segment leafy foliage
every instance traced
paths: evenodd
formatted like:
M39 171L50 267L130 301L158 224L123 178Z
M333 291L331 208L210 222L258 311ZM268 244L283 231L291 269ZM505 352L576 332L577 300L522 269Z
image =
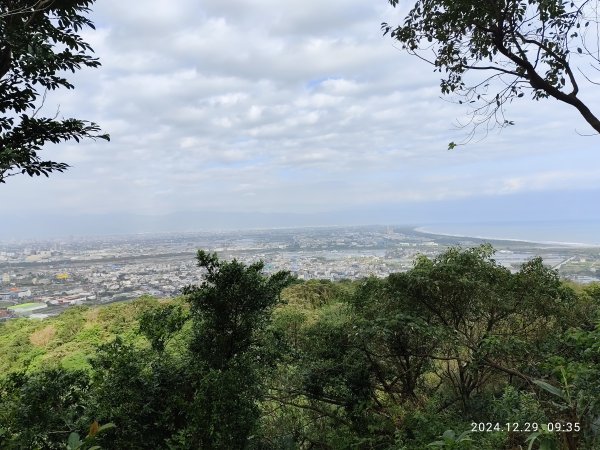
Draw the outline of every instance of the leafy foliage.
M114 431L98 438L99 442L107 448L164 448L166 438L186 425L186 403L192 394L191 389L193 381L191 375L181 363L163 352L137 348L117 338L114 342L102 346L93 362L93 369L92 381L94 388L87 411L90 417L101 422L111 421L116 427Z
M90 427L88 434L82 440L80 435L76 432L72 432L69 436L67 444L67 450L97 450L102 447L96 445L92 445L95 441L98 434L110 429L114 428L114 424L110 423L105 424L101 425L95 420Z
M175 304L163 304L156 308L147 310L142 313L139 326L141 333L145 335L151 343L153 349L159 352L163 351L166 343L171 336L182 328L188 318L181 305Z
M471 106L472 134L482 125L487 130L490 125L508 126L515 123L505 118L504 105L528 94L535 100L551 97L575 108L596 132L600 132L600 120L579 97L581 78L590 79L585 73L591 67L598 71L598 2L589 0L573 1L551 0L495 0L483 2L475 0L417 0L406 16L402 24L395 26L383 23L382 30L401 44L403 49L427 61L443 76L440 87L443 94L459 94L459 103ZM470 76L476 73L485 73L485 78L473 80ZM396 7L400 0L389 0L390 5ZM457 144L452 142L449 147L454 148Z
M235 260L228 262L219 261L217 255L199 251L197 257L199 266L206 271L203 281L200 286L191 286L183 290L190 300L193 333L190 343L190 352L193 356L192 369L202 381L196 383L190 425L183 433L185 443L188 447L213 448L245 448L249 446L252 434L255 430L260 413L258 402L261 398L267 369L273 365L272 356L264 350L265 329L270 319L272 309L280 299L281 290L292 281L288 272L279 272L269 277L262 275L263 263L259 262L247 267Z
M78 309L43 323L15 321L0 326L0 344L9 337L29 346L2 347L47 352L65 338L70 347L59 346L62 352L88 352L84 371L63 365L52 368L37 363L39 354L11 361L12 373L0 377L0 448L63 448L71 435L71 444L107 448L387 449L472 448L487 450L522 448L592 449L599 446L600 381L600 305L595 284L584 288L561 282L555 272L534 258L513 274L494 260L491 246L468 249L452 248L435 258L417 257L413 269L381 279L369 278L354 283L321 281L296 282L285 272L266 277L259 262L248 266L237 261L223 262L214 254L197 253L203 281L186 289L186 298L160 302L149 298L93 310ZM539 424L531 434L497 429L487 433L473 432L472 422ZM90 438L77 435L92 423L113 423L115 427ZM551 429L556 424L578 424L578 431L557 433Z
M529 444L524 434L491 433L465 434L456 442L459 432L440 438L448 430L468 431L471 421L546 421L551 418L591 425L595 418L558 412L552 402L547 402L536 388L535 380L548 376L547 386L562 384L553 376L562 360L547 361L561 354L581 361L582 357L564 348L565 337L590 319L582 320L582 311L590 311L588 302L562 283L555 272L543 265L540 259L529 260L517 273L512 273L494 261L491 246L465 250L453 248L433 259L418 257L413 269L381 279L369 278L360 283L352 294L320 308L315 317L298 322L278 321L278 326L295 328L293 333L283 329L283 336L294 339L292 356L273 383L283 411L274 423L289 421L300 410L306 425L292 428L298 436L297 441L330 448L424 448L431 443L453 448L512 448ZM594 441L596 436L590 431L563 443L566 448L577 448L583 440ZM598 398L588 390L589 398ZM287 304L283 309L298 308ZM337 430L331 435L323 430Z
M31 176L48 175L55 170L61 172L68 168L68 164L41 159L39 153L46 144L55 144L72 140L78 142L85 138L109 140L109 135L101 133L98 124L74 118L58 119L58 111L54 117L39 117L48 92L61 88L74 89L73 85L65 77L65 72L74 72L84 67L99 67L99 61L91 55L93 51L90 45L83 40L79 33L86 27L94 28L93 23L85 16L94 0L5 0L0 7L0 182L5 182L6 178L21 173Z
M135 332L139 327L140 316L159 305L158 301L150 297L143 297L132 302L111 304L101 308L75 307L70 308L57 317L39 321L24 319L11 320L0 325L0 374L25 371L33 372L46 368L64 368L90 371L90 360L95 354L99 346L113 341L118 334L125 342L140 346L146 344L144 337ZM180 299L170 300L175 305L181 303Z
M442 448L469 448L464 445L468 444L473 440L469 437L470 431L464 432L457 436L454 430L446 430L442 435L440 440L430 443L427 447Z
M81 418L89 390L89 380L86 372L69 372L58 369L54 369L29 375L14 372L0 383L0 426L5 434L0 436L0 447L6 449L42 448L49 449L63 448L69 434L82 426Z

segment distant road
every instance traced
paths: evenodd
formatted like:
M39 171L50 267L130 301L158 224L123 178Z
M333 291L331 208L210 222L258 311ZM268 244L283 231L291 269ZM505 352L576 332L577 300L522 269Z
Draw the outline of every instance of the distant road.
M563 261L557 265L552 268L555 270L557 270L561 268L562 266L563 265L569 262L575 258L577 256L572 256L567 259Z
M50 267L57 266L61 267L66 266L86 266L96 264L128 264L137 261L142 261L177 258L193 260L198 251L187 251L183 252L152 254L148 254L116 257L85 259L67 259L50 261L28 262L6 262L0 263L0 269L5 268L29 268ZM228 251L218 253L236 254L251 253L256 250L226 250ZM264 253L271 252L280 251L280 249L264 249Z
M193 256L197 252L182 252L178 253L171 253L147 255L141 255L117 257L89 259L76 259L74 260L68 259L52 261L28 262L8 263L0 263L0 268L30 268L37 267L60 266L68 265L73 266L84 266L94 264L101 264L130 263L133 261L139 261L161 259Z

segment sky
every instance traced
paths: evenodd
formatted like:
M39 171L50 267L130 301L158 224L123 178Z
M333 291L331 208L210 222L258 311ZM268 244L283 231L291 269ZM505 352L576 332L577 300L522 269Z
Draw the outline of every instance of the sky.
M141 4L119 0L98 0L91 15L97 30L84 30L84 37L93 47L103 66L69 75L76 89L50 93L44 106L48 114L93 120L111 135L111 140L47 146L42 157L71 164L69 171L46 178L13 177L0 187L0 235L4 238L93 233L230 229L387 223L408 224L530 220L600 220L596 199L600 196L600 143L574 109L552 100L535 102L525 97L509 106L508 116L516 125L448 151L448 142L463 140L468 132L457 126L468 110L440 96L439 77L427 64L402 52L389 37L381 36L380 22L399 23L403 10L395 10L384 0L288 0L284 2L272 0L147 0ZM600 88L582 84L582 97L600 111Z

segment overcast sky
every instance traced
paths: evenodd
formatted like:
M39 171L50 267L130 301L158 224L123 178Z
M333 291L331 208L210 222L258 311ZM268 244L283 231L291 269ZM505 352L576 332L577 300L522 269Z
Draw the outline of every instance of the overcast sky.
M525 97L507 110L516 126L448 152L447 142L461 140L467 132L456 128L456 121L466 110L439 97L439 78L426 64L401 52L380 31L381 21L397 22L401 16L383 0L227 0L148 0L142 3L119 0L98 0L91 15L98 29L84 31L103 65L97 69L87 69L73 76L75 91L53 93L46 101L46 108L65 116L93 120L111 135L112 140L48 147L43 157L72 164L70 171L43 179L12 177L0 189L3 214L19 220L0 220L0 232L9 237L35 222L38 232L49 226L84 232L85 221L77 228L78 217L97 217L99 224L131 215L172 217L175 230L186 213L205 215L188 229L216 228L224 223L209 220L211 213L224 219L229 227L391 223L482 221L499 219L598 218L596 199L600 193L600 138L581 135L592 132L573 109L552 100L534 103ZM581 87L592 108L600 111L600 89L585 85ZM129 231L145 231L142 223ZM44 226L44 219L52 217L59 218ZM482 206L500 204L500 210Z

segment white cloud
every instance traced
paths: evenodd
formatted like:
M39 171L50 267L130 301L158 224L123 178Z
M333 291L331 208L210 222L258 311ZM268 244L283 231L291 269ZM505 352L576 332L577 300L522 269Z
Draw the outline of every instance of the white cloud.
M104 64L100 69L82 71L75 76L76 90L49 95L47 108L50 112L58 104L65 115L93 119L111 134L113 141L60 146L45 151L48 156L74 164L74 169L43 182L15 178L0 188L0 202L10 210L105 212L118 211L140 212L200 209L314 212L332 207L347 208L375 203L413 202L564 188L600 188L599 174L588 169L600 163L594 139L578 136L575 130L586 130L580 118L565 106L550 102L520 102L510 107L518 126L451 152L445 150L449 141L459 141L466 133L453 128L454 118L463 115L463 107L439 99L439 78L427 65L398 51L379 31L379 22L397 14L385 5L355 0L306 0L148 1L141 7L125 1L105 0L94 5L97 30L84 32Z

